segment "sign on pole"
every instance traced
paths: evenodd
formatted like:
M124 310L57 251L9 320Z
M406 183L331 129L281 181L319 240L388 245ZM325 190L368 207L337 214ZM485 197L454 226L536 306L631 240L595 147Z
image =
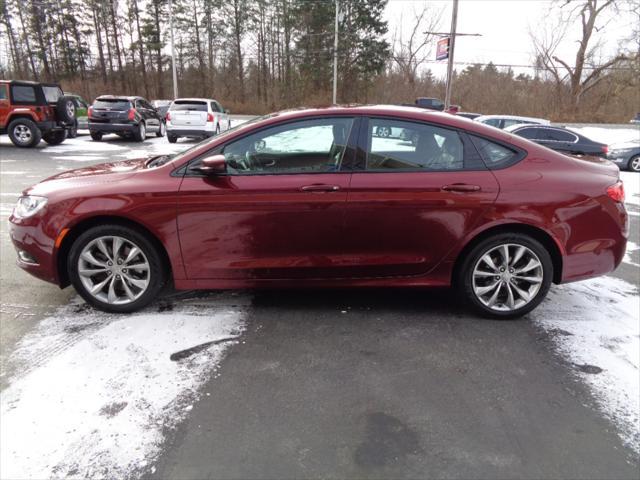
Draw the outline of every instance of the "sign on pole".
M448 59L449 55L449 43L450 37L440 38L437 43L436 54L436 60L443 60Z

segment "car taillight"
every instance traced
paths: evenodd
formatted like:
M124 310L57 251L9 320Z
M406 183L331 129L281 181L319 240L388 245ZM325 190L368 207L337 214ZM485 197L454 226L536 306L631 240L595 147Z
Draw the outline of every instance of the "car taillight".
M170 121L171 119L171 117L170 112L167 112L166 115L165 119L167 120L165 121Z
M623 203L625 199L625 195L623 183L622 181L618 181L616 184L612 185L607 188L607 195L612 199L617 202Z
M209 113L208 112L207 118L207 122L213 122L214 120L214 118L213 114Z
M93 115L93 107L90 106L88 110L88 117L92 117Z
M602 152L605 154L607 154L609 151L608 145L603 145L601 148Z
M128 112L128 120L135 120L135 117L136 111L134 108L130 108Z

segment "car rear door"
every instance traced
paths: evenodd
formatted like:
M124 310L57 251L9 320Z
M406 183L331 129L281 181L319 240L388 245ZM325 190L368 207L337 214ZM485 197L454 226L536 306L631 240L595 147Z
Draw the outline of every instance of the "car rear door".
M326 118L322 117L279 124L232 141L206 154L222 153L226 158L228 174L220 176L207 176L200 174L193 168L202 158L194 160L185 174L180 190L178 217L180 241L187 277L195 280L230 279L247 280L266 279L326 278L340 276L343 263L344 223L345 206L351 173L347 167L354 154L356 122L353 117Z
M432 271L482 219L483 215L493 204L499 191L498 184L493 174L488 170L466 134L450 129L424 123L383 118L370 118L362 130L359 142L359 161L352 177L346 211L345 256L350 262L350 277L380 277L422 275ZM412 142L396 138L382 138L372 135L379 128L399 128L411 133Z

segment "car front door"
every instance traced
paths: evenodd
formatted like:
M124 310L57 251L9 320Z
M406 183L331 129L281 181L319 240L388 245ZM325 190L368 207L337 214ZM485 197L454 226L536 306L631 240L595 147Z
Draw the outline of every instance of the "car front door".
M467 135L458 131L429 124L372 117L361 130L358 160L350 185L346 213L345 256L352 262L350 276L377 277L422 275L432 271L461 241L477 224L496 199L499 189L495 177L485 166L478 152ZM381 138L374 135L378 128L402 129L411 133L412 142L396 138Z
M204 155L222 154L225 158L227 174L211 176L198 173L197 167L203 156L190 163L181 185L178 210L178 227L186 274L189 279L202 280L231 279L247 281L261 279L329 278L339 276L343 260L342 249L344 238L344 215L350 176L349 168L354 149L356 122L352 117L322 118L295 121L270 127L231 141Z

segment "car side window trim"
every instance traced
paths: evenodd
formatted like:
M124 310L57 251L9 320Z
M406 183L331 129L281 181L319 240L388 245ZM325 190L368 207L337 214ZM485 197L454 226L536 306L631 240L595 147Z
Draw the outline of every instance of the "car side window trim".
M341 115L323 116L321 115L289 120L284 122L270 125L248 132L244 135L230 139L229 141L208 150L190 160L187 164L180 167L171 172L171 176L198 177L207 177L207 175L193 170L193 166L203 159L213 155L221 154L226 146L266 130L276 127L280 127L308 120L324 120L342 118L351 118L353 122L350 134L348 139L339 170L333 171L326 171L282 172L246 174L237 174L229 172L216 176L233 176L242 177L296 175L341 174L348 174L352 173L353 163L353 157L356 151L357 139L361 117L357 115Z
M379 115L374 116L363 116L359 132L357 149L354 159L354 172L375 174L384 173L421 173L426 174L430 173L480 171L486 171L487 167L480 154L472 143L465 130L459 129L430 122L406 118L394 117ZM378 169L367 169L367 158L369 147L369 129L372 119L382 119L393 120L402 122L434 127L452 131L458 134L463 145L464 153L463 162L464 168L455 170L449 169Z

